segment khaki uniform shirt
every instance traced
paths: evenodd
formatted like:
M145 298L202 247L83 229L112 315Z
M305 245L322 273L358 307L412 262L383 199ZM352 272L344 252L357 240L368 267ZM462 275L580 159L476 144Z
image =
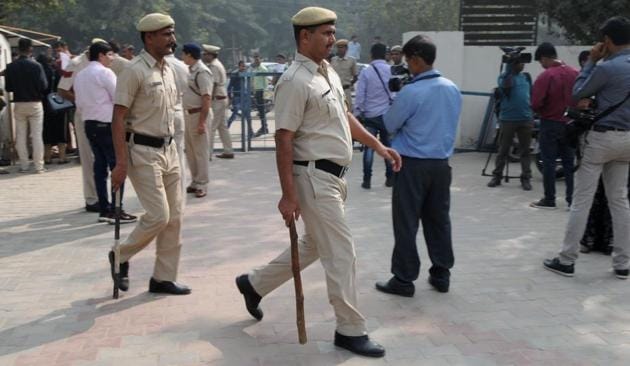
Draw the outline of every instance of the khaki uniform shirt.
M331 65L340 78L343 86L347 88L352 85L353 78L358 75L357 68L357 63L355 59L351 57L346 56L343 58L336 56L331 59Z
M344 92L338 75L326 61L322 61L322 67L327 70L328 79L318 72L319 66L309 58L297 53L295 60L281 78L276 87L275 96L275 108L276 129L284 129L295 132L293 147L294 160L307 161L322 159L327 159L345 167L350 164L352 155L352 139L347 114Z
M207 67L200 59L194 65L190 66L190 73L188 79L188 85L183 94L183 103L184 109L198 108L202 106L202 96L206 95L213 96L213 85L214 81L212 72Z
M154 137L162 137L173 136L174 130L174 109L177 99L177 90L174 73L168 62L164 62L161 69L158 63L146 50L142 50L138 56L131 61L129 66L124 69L117 82L114 104L130 108L127 117L127 131Z
M223 64L216 57L208 66L213 76L214 84L214 92L213 97L227 97L226 83L227 85L227 78L226 71Z
M65 71L71 74L69 76L65 76L60 79L58 86L58 88L68 91L72 90L74 79L79 72L89 65L90 62L86 51L80 55L72 59L68 65Z
M124 69L124 68L130 64L130 61L116 54L114 58L110 67L117 77L119 77Z

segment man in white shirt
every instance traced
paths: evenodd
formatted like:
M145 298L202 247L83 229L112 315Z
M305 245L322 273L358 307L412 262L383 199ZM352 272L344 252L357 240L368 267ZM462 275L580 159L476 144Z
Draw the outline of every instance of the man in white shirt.
M348 44L348 49L347 54L349 57L353 57L355 60L359 61L361 53L361 45L357 40L357 36L353 35L351 38L350 42Z
M85 131L91 147L94 157L93 171L100 212L98 221L114 224L115 220L113 210L114 197L109 202L107 185L108 169L112 170L116 166L111 126L113 111L113 103L116 85L116 76L110 68L115 56L110 45L103 42L96 42L90 46L88 54L90 63L76 75L74 82L75 96L75 101L78 109L85 121ZM128 214L123 211L120 217L120 223L130 223L136 221L136 217ZM121 197L122 199L123 186L121 186Z

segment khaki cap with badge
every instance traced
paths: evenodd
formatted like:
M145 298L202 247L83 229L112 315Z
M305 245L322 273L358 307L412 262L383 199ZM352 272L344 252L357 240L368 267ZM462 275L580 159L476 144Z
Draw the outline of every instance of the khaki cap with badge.
M295 26L314 26L332 22L334 22L338 19L336 13L328 9L323 8L319 7L306 7L295 14L292 18L292 24Z
M168 15L160 13L151 13L141 18L136 27L138 31L143 32L151 32L159 30L168 27L173 26L175 23L172 17Z
M347 39L340 39L334 44L337 46L347 46L349 42Z

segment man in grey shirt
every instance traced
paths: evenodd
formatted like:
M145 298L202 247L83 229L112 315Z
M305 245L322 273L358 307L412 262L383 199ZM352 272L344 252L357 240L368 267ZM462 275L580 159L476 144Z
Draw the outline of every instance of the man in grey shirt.
M591 96L596 96L598 114L626 100L611 113L596 122L583 138L583 160L575 178L576 182L573 201L562 249L557 257L545 260L543 264L546 269L565 276L572 277L574 273L574 263L577 258L580 240L584 232L587 220L600 175L602 176L613 222L614 244L612 263L615 275L621 279L627 279L629 272L630 250L630 210L627 187L630 157L630 100L626 99L630 91L630 20L624 17L614 17L607 20L600 29L602 41L592 48L589 59L576 80L573 90L573 98L580 101L578 107L585 108L589 106Z

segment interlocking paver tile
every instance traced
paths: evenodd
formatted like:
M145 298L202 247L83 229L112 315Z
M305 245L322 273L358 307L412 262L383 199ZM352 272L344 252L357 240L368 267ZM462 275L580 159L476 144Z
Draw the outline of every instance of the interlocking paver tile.
M365 314L372 337L387 348L386 358L375 360L357 357L332 345L336 319L327 299L324 272L318 262L303 273L308 344L302 347L297 341L293 287L290 282L262 300L265 318L258 323L246 313L241 296L234 285L234 277L273 258L288 245L288 234L275 207L280 196L273 152L240 153L233 161L212 161L209 195L203 199L188 198L182 236L183 248L179 280L194 288L190 296L177 297L155 296L146 292L154 261L154 245L132 259L130 291L113 301L106 254L113 241L113 226L96 223L96 215L84 212L78 164L54 167L44 175L2 175L0 183L0 365L143 366L174 365L406 365L627 365L630 358L630 285L614 278L610 270L610 257L596 254L581 255L576 264L576 276L569 280L542 270L542 259L557 252L568 214L563 210L541 211L527 207L543 193L540 175L535 176L533 192L522 192L516 179L496 189L486 188L487 178L479 175L487 155L470 152L453 156L452 221L456 261L452 274L451 290L447 295L434 292L426 281L429 263L421 234L417 240L422 264L414 298L400 298L374 291L374 281L388 279L393 241L390 205L392 191L382 185L383 165L375 164L374 187L369 191L361 190L361 157L357 152L348 179L347 219L355 238L358 261L357 281L361 311ZM134 213L143 212L130 183L125 194L125 210ZM134 225L123 225L120 236L127 236Z

